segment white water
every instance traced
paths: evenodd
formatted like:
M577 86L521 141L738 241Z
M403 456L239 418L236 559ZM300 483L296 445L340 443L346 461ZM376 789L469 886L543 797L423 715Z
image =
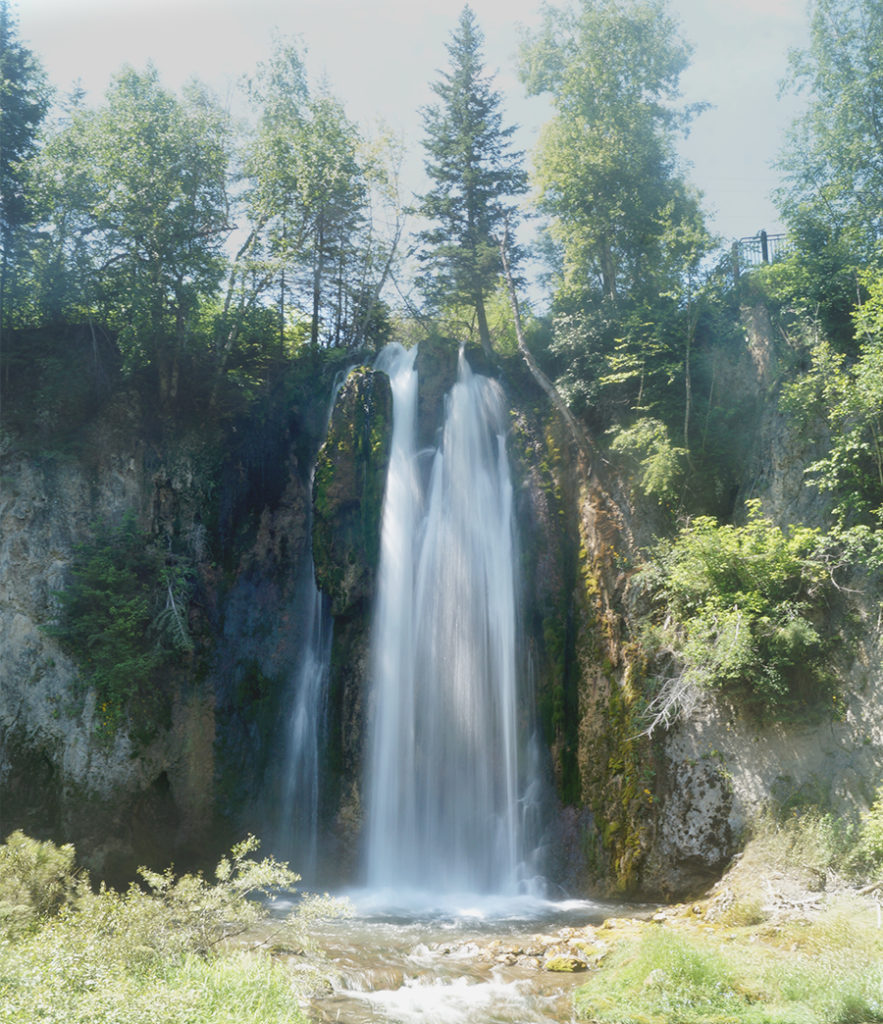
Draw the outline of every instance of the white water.
M416 451L417 354L394 344L383 351L377 365L389 373L394 403L392 448L384 501L371 665L373 707L367 759L366 881L369 887L403 897L406 890L434 893L516 893L523 856L519 770L517 645L512 489L505 448L506 412L498 384L472 372L461 352L458 379L447 398L444 428L437 451Z
M302 624L300 656L293 674L284 743L281 788L276 829L276 853L283 859L287 860L308 880L315 879L318 856L320 786L320 766L327 725L327 711L333 626L328 599L316 585L312 541L312 506L308 501L306 529L308 543L297 589L300 603L298 619ZM338 375L334 382L325 418L326 435L337 396L351 367ZM311 470L308 494L312 494L313 474Z
M606 917L647 916L656 909L580 901L555 902L526 897L480 899L471 908L436 914L400 915L377 910L367 892L350 893L354 917L315 924L312 934L326 954L331 987L317 992L310 1005L311 1020L352 1024L560 1024L573 1021L573 988L586 980L586 973L547 972L543 966L547 957L563 954L584 957L586 947L597 949L605 945L604 935L593 931Z
M332 623L327 599L316 586L312 549L310 545L301 585L304 629L301 655L294 675L286 735L277 841L280 856L292 863L305 878L310 879L316 876L318 836L320 758L326 729L332 631Z

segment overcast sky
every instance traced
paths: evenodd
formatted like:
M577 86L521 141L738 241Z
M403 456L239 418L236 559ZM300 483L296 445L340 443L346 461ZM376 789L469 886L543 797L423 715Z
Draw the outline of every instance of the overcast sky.
M433 99L428 85L447 61L445 44L463 6L463 0L376 0L372 3L343 0L18 0L19 34L42 60L53 82L65 91L79 78L94 99L100 97L112 73L127 62L139 68L152 58L167 85L176 88L195 74L223 95L234 91L237 79L268 54L273 30L304 40L311 77L326 76L332 92L343 101L348 114L368 129L380 118L404 135L412 155L406 168L412 188L420 190L420 106ZM670 0L685 36L695 47L692 65L682 80L685 99L715 105L697 119L683 153L692 164L691 179L704 191L713 229L728 238L780 229L769 195L776 178L770 166L781 145L782 134L796 109L794 102L777 102L777 85L785 70L788 47L803 46L807 38L805 0ZM508 120L524 126L519 145L530 150L543 115L542 103L525 99L514 70L519 25L534 28L540 19L537 0L470 0L486 38L487 69L497 72L496 87L505 94Z

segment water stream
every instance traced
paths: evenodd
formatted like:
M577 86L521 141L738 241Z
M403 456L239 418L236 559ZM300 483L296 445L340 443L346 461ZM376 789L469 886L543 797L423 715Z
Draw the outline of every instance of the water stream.
M466 903L453 899L446 905L415 912L378 905L376 895L362 891L352 894L355 917L319 924L315 935L327 958L328 987L315 993L308 1008L312 1021L345 1024L563 1024L573 1021L573 990L587 979L586 971L560 972L545 969L550 957L569 954L589 962L612 945L600 924L609 917L648 916L652 908L578 901L550 902L527 897L485 898Z
M316 586L311 545L306 555L299 587L302 612L302 644L299 662L293 675L285 742L275 846L282 858L297 866L298 871L308 880L315 878L317 864L321 753L327 727L327 708L332 636L332 622L327 598Z
M296 588L301 632L300 655L292 675L282 756L280 798L277 806L274 847L279 857L295 865L304 878L311 882L316 877L319 841L320 768L326 735L333 625L328 598L317 587L312 544L312 506L308 501L306 528L308 541ZM325 417L326 435L338 394L349 372L350 366L335 378ZM314 468L310 471L308 495L312 493Z

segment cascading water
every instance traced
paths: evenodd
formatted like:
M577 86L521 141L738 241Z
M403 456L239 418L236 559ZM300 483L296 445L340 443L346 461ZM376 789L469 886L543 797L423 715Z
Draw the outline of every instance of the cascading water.
M305 561L300 588L302 607L303 637L300 658L294 676L286 730L277 833L277 848L307 880L315 877L317 862L320 758L326 726L332 633L332 623L327 598L316 586L312 549L310 545Z
M296 620L302 624L300 656L293 675L287 715L276 831L276 847L279 855L290 861L306 879L313 880L316 874L319 830L320 768L327 725L327 712L333 628L328 599L316 585L312 540L312 508L308 502L306 529L308 543L297 588L299 606ZM351 367L338 375L334 383L325 418L326 434L337 396ZM313 475L311 471L309 493L312 493Z
M506 414L497 382L472 373L461 352L457 380L447 398L441 443L435 452L416 451L416 353L394 344L383 351L377 366L390 374L394 405L392 446L384 503L372 655L373 711L367 774L367 882L372 889L409 888L446 892L512 893L516 890L523 843L519 791L515 570L512 490L505 448ZM424 486L422 468L429 467L429 478Z

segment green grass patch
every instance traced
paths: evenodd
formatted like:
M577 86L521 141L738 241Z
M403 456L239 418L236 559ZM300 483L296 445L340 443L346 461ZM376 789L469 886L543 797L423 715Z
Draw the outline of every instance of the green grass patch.
M762 942L758 932L708 937L652 927L637 943L621 944L597 974L576 992L576 1006L579 1018L602 1024L830 1024L866 1024L883 1021L883 937L876 931L836 915L814 925L793 925Z

